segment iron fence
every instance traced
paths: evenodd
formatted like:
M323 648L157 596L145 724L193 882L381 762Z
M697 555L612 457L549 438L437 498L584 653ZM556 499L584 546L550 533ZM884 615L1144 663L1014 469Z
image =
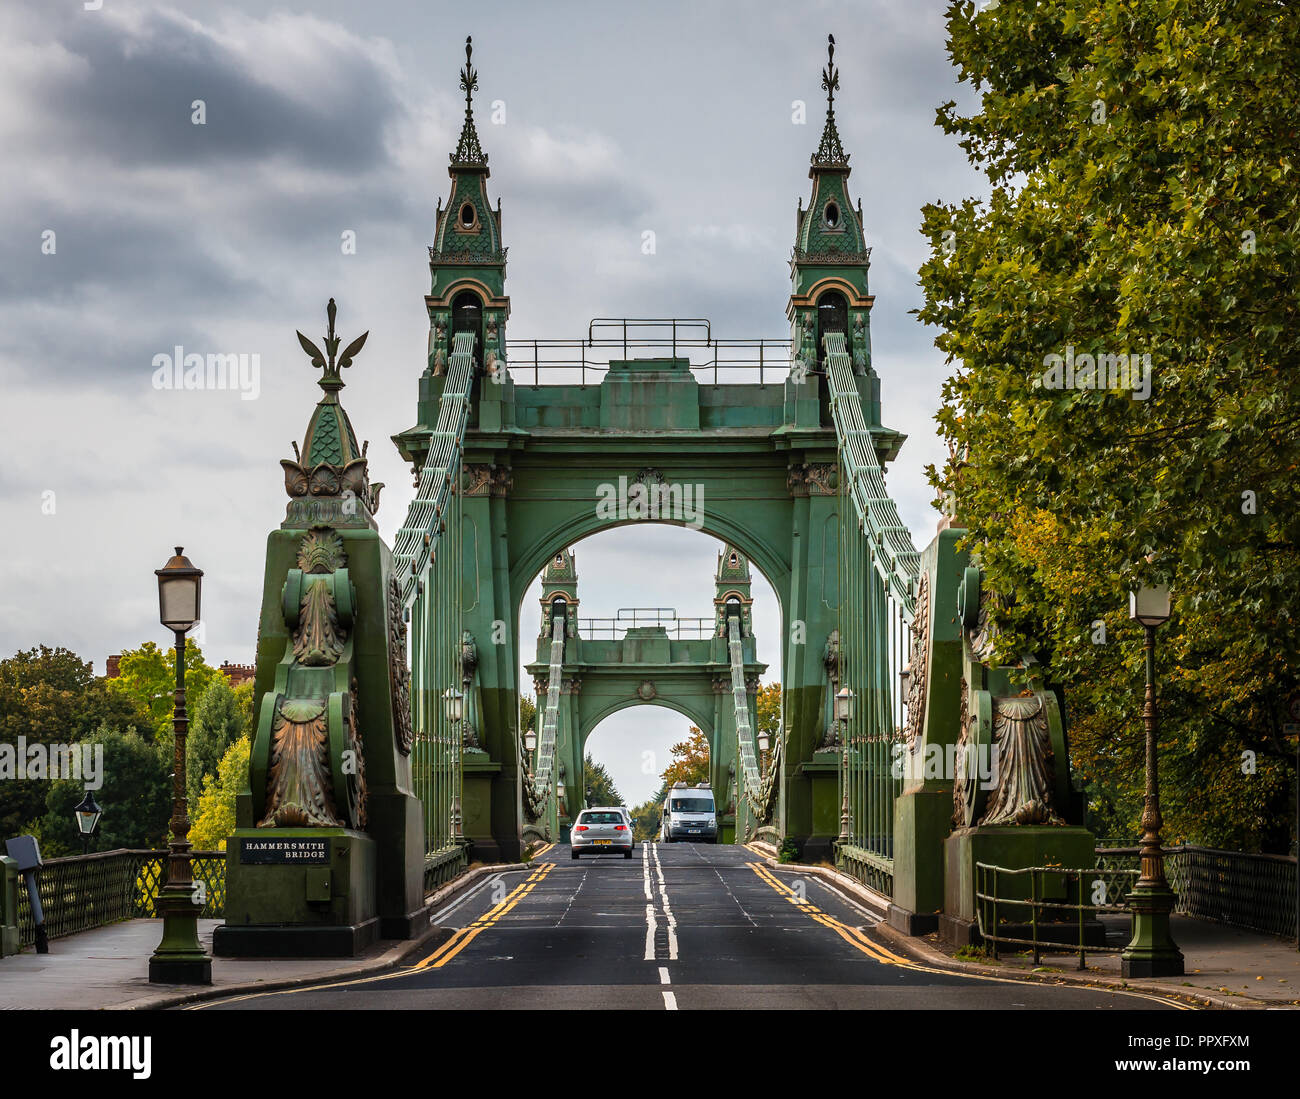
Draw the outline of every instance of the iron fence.
M625 615L621 610L617 617L581 617L577 619L578 636L590 640L616 640L625 636L629 628L660 627L673 640L696 640L713 638L718 632L715 618L704 617L680 618L670 608L639 608L635 614ZM666 611L666 615L655 615L658 610Z
M155 917L157 896L166 883L168 852L164 850L121 850L47 860L38 874L38 886L48 937L52 939L139 917ZM204 918L219 918L224 915L225 893L225 854L221 852L191 852L193 878L206 884L206 901L200 915ZM35 942L35 927L26 888L19 887L19 918L20 942L24 947Z
M1165 874L1176 897L1175 912L1240 928L1281 936L1296 937L1296 856L1242 853L1190 845L1164 848ZM1099 871L1136 868L1141 860L1139 847L1105 847L1097 849L1097 864Z
M1055 867L1034 867L1010 869L976 861L975 901L977 925L981 938L992 945L993 958L998 958L1001 947L1013 945L1030 947L1035 965L1039 964L1043 953L1078 953L1080 971L1086 968L1086 953L1119 952L1123 946L1086 942L1090 923L1103 914L1120 914L1128 911L1126 903L1109 901L1111 884L1138 876L1139 870L1108 869L1102 879L1096 870ZM1085 896L1095 901L1096 881L1108 882L1100 903L1087 903ZM1029 937L1004 933L1001 929L1008 925L1016 931L1028 926Z

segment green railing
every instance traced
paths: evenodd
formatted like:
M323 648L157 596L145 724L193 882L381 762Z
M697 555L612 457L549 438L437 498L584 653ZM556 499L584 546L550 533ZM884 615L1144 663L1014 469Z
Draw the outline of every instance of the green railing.
M424 892L426 896L455 879L464 872L468 864L467 845L463 843L456 843L437 853L426 855L424 874Z
M837 439L839 511L838 548L839 642L838 678L828 695L841 686L853 695L852 714L839 727L842 833L835 852L839 868L884 895L893 896L894 805L903 788L903 778L894 765L896 745L903 739L904 713L898 675L909 659L911 629L921 590L920 558L887 490L870 428L863 412L858 385L842 332L823 336L826 376ZM826 721L835 717L828 697Z
M1177 898L1174 912L1249 930L1289 937L1296 936L1296 885L1297 859L1293 856L1242 853L1189 845L1165 848L1165 875ZM1105 847L1097 849L1098 872L1137 868L1140 860L1138 847Z
M1124 903L1110 903L1111 889L1127 894L1122 884L1127 879L1137 880L1138 870L1111 869L1099 874L1097 870L1054 867L1034 867L1010 869L976 861L975 895L977 926L982 939L991 945L994 959L1005 946L1027 946L1032 952L1035 966L1040 963L1042 953L1078 953L1080 970L1085 968L1087 953L1116 952L1124 947L1087 942L1089 912L1094 922L1101 913L1118 914L1129 911ZM1009 924L1018 929L1028 926L1030 936L1004 934L1001 929ZM1096 882L1105 881L1107 890L1096 898ZM1087 903L1098 898L1102 903Z
M160 850L122 850L47 860L37 877L47 936L52 939L139 917L155 917L155 901L166 882L167 852ZM200 914L202 918L221 918L225 910L225 854L221 852L191 852L194 880L206 883L206 902ZM20 943L26 947L35 941L35 927L25 886L19 885L19 915Z

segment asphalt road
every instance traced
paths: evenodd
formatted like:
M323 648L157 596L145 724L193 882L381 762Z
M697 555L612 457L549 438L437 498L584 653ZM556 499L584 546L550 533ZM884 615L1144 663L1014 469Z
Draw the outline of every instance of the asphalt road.
M771 871L757 855L741 846L639 844L632 860L607 855L570 861L568 846L555 845L536 859L531 869L497 874L439 913L436 922L461 929L440 947L396 973L208 1002L201 1009L502 1009L506 1008L727 1009L1079 1009L1100 1011L1168 1008L1167 1001L1143 995L959 975L912 962L870 935L874 917L835 888L794 868Z

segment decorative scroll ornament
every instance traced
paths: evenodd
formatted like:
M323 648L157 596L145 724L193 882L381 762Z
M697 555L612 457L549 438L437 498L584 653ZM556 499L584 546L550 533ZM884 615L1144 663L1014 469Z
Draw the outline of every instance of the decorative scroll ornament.
M834 629L828 637L823 653L823 665L827 674L829 697L833 700L839 688L841 659L839 629ZM844 723L834 715L832 702L832 716L825 729L819 750L832 749L841 746L844 729Z
M475 640L471 632L464 629L461 640L461 657L463 704L461 724L462 746L470 751L482 751L477 728L478 710L476 689L473 685L478 664L478 652Z
M410 674L406 656L407 642L407 630L400 584L394 575L390 580L388 592L388 616L390 661L389 674L396 746L403 756L409 756L413 741L413 734L410 695Z
M293 653L296 662L308 667L330 666L337 662L343 651L345 632L339 624L335 595L322 574L331 574L344 566L346 560L341 539L337 533L325 528L312 528L303 539L298 552L298 567L305 575L299 611L299 625L294 635ZM320 579L306 579L318 575Z
M922 571L919 580L914 614L910 629L911 634L909 656L909 686L907 704L907 723L904 731L906 743L911 747L920 739L924 723L928 676L928 666L930 631L930 596L928 572Z
M986 590L981 593L976 624L968 632L968 638L973 658L981 663L988 663L992 656L994 645L998 632L992 621L991 608L993 593Z
M343 822L335 806L329 774L330 769L326 703L322 700L284 700L276 711L272 732L272 756L268 779L267 802L268 810L258 827L278 827L341 826Z
M961 679L959 710L961 717L961 729L956 749L957 772L954 777L952 827L957 828L969 827L973 799L968 789L971 776L966 762L968 752L975 739L972 735L972 727L975 720L970 711L970 693L965 677Z
M1052 794L1055 770L1048 718L1040 694L994 698L993 747L996 754L997 783L979 824L1064 825L1065 821L1055 812Z
M292 631L285 658L277 670L275 693L265 696L250 763L255 795L261 795L259 827L365 827L367 799L362 739L357 724L359 715L356 678L352 675L351 628L355 599L341 537L329 527L312 527L298 545L297 568L290 571L281 596L285 620ZM330 691L326 684L341 673L351 689ZM304 669L334 669L325 679Z

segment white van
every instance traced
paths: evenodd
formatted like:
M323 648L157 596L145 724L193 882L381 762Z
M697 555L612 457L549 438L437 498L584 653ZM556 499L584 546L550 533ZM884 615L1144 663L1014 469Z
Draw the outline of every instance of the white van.
M661 841L667 843L678 841L693 841L717 843L718 834L716 808L712 790L708 783L700 783L693 787L678 781L669 791L663 804L660 833Z

